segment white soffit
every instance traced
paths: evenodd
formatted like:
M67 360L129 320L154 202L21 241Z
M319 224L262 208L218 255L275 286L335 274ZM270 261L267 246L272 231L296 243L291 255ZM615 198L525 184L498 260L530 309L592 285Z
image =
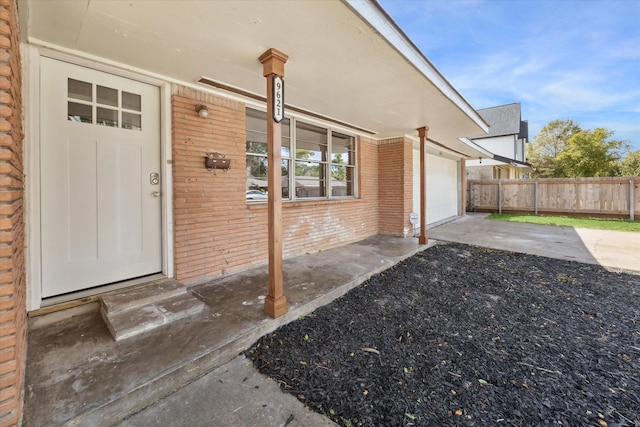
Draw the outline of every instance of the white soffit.
M373 1L249 1L134 0L122 1L56 0L20 0L22 38L34 43L97 57L174 80L193 84L202 76L252 93L264 94L266 85L258 57L269 48L275 48L290 56L285 68L286 102L293 106L376 132L376 139L416 133L418 127L429 126L429 136L445 144L458 144L458 137L486 132L486 125L466 102L401 33Z
M460 143L464 144L464 148L462 148L465 152L469 153L470 157L474 157L491 159L494 157L493 153L487 150L478 144L467 138L463 137L458 139Z
M446 145L433 140L428 137L425 142L425 149L428 154L436 155L455 160L484 157L484 155L473 150L460 141L454 144L450 144ZM413 140L413 149L419 151L420 146L420 142L419 138L412 135L405 135Z

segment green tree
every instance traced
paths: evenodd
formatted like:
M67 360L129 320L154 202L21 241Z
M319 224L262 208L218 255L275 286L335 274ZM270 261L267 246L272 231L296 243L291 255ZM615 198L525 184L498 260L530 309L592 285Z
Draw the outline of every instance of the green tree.
M640 176L640 149L632 152L628 153L624 160L620 163L620 167L619 171L621 176Z
M336 166L336 164L342 165L346 163L343 157L342 153L336 153L332 161L333 165L331 167L331 175L334 180L343 181L346 179L346 168L341 166Z
M621 150L625 150L627 146L624 141L613 140L609 140L613 132L603 128L597 128L594 130L583 130L576 133L568 140L562 152L557 156L557 160L563 173L570 177L596 177L611 176L615 175L618 167L618 163L621 157Z
M312 158L314 152L310 150L297 148L295 154L296 159L295 166L295 176L318 176L317 167L316 163L304 162L300 161Z
M561 177L566 176L561 166L557 160L560 153L564 151L567 141L575 134L581 131L580 126L571 120L553 120L543 127L536 137L527 147L527 161L532 164L534 177Z

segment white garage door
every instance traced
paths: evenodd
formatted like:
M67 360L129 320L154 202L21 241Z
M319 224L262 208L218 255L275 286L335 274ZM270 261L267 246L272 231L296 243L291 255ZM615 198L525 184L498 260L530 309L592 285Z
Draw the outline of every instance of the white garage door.
M428 154L427 156L427 225L458 215L458 170L456 161Z
M453 160L434 155L427 154L426 158L427 168L427 217L426 221L428 225L458 215L459 198L458 173L458 162ZM414 159L413 211L420 214L420 199L419 150L414 150Z

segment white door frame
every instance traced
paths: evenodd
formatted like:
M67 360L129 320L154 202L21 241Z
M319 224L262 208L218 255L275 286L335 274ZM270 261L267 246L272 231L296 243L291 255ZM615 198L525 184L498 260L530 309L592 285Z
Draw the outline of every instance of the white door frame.
M167 277L174 277L173 202L171 131L171 84L160 79L133 72L114 66L49 49L22 44L23 72L24 140L25 200L25 250L27 285L27 311L37 310L43 306L43 300L41 294L41 270L40 161L40 132L39 128L40 92L39 86L40 76L40 57L45 56L142 82L159 87L160 91L160 158L162 206L162 274ZM122 288L130 284L124 284L71 294L66 300L78 299L110 289ZM53 302L62 302L53 297Z

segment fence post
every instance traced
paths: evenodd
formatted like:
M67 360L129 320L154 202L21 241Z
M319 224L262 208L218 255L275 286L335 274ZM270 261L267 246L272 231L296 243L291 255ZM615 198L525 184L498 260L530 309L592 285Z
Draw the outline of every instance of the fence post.
M635 210L634 189L634 179L631 179L630 182L630 195L629 193L630 199L629 206L630 216L630 220L634 222L635 216Z
M539 215L538 214L538 195L539 183L537 179L536 179L534 185L535 183L534 196L534 202L535 216Z
M502 214L502 182L503 181L499 180L498 185L498 200L499 210L499 214Z

